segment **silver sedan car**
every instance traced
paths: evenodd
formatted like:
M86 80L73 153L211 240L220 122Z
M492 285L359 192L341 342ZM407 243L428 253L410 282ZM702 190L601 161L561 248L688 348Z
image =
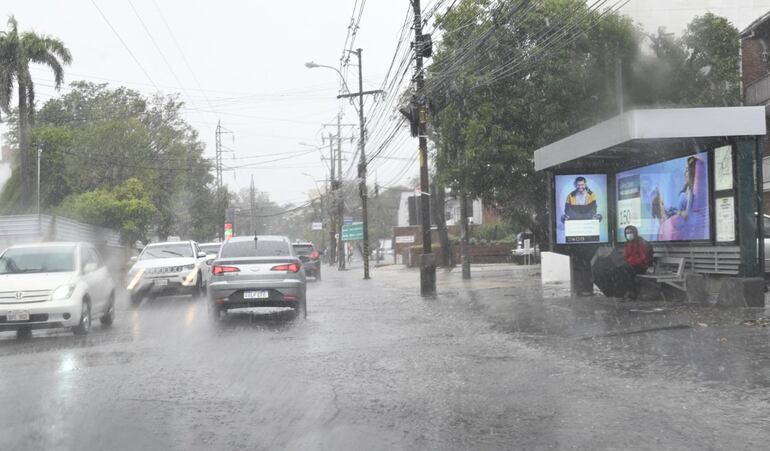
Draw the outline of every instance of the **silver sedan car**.
M290 307L307 318L306 299L306 279L302 261L296 256L288 238L281 236L243 236L233 238L223 243L217 258L212 264L211 276L208 291L210 312L217 321L229 310L258 307Z

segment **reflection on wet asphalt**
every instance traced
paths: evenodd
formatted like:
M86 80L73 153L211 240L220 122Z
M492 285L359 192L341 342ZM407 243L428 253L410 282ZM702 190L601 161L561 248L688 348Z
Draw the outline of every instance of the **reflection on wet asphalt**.
M456 273L440 273L438 299L420 299L417 272L390 267L374 269L372 281L362 281L360 271L326 271L323 281L309 284L307 321L285 310L231 314L220 324L212 323L201 300L165 297L132 310L124 300L112 329L95 326L90 335L77 338L66 332L36 332L30 340L18 340L8 332L0 335L0 449L326 449L331 450L388 449L764 449L768 441L768 328L737 326L728 313L686 306L624 305L598 297L586 300L544 296L531 270L509 267L475 274L473 282L462 282Z

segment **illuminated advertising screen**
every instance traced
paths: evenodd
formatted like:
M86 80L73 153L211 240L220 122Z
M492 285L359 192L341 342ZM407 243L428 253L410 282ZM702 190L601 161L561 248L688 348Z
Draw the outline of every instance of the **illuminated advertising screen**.
M709 170L707 152L700 153L626 171L617 174L617 236L619 241L625 241L624 230L626 226L631 225L638 227L640 236L649 241L671 241L710 240Z
M603 174L574 174L572 175L555 175L556 235L556 244L608 243L607 206L607 176Z

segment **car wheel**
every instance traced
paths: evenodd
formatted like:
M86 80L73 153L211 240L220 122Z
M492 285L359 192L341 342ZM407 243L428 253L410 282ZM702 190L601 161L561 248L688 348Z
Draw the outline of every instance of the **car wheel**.
M72 330L75 335L86 335L90 331L91 327L91 308L89 300L84 299L82 302L82 306L81 310L80 321L78 325L73 327Z
M201 297L205 296L206 292L206 288L204 284L203 283L203 278L202 273L199 272L197 277L196 288L194 297Z
M299 318L300 316L304 319L307 319L307 309L306 298L303 298L298 304L295 308L295 313Z
M115 311L115 297L114 292L110 294L108 301L108 305L107 310L100 319L102 326L109 327L114 323Z
M320 267L319 267L316 272L315 277L317 281L320 281L321 279L321 271Z
M24 328L18 329L16 332L16 338L22 340L31 338L32 334L32 330L28 328Z
M132 307L137 308L142 302L144 298L143 294L137 293L131 293L130 296L130 302Z
M209 306L208 311L209 309L209 315L211 319L214 323L218 323L221 322L223 314L226 313L226 310L216 306Z

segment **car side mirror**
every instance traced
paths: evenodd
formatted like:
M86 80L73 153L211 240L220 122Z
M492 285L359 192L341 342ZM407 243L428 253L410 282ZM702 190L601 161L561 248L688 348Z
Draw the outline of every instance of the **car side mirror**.
M96 271L98 269L98 265L96 263L90 262L92 263L87 263L83 268L83 273L86 274Z
M197 254L197 258L206 258L208 254L206 252L200 251Z

